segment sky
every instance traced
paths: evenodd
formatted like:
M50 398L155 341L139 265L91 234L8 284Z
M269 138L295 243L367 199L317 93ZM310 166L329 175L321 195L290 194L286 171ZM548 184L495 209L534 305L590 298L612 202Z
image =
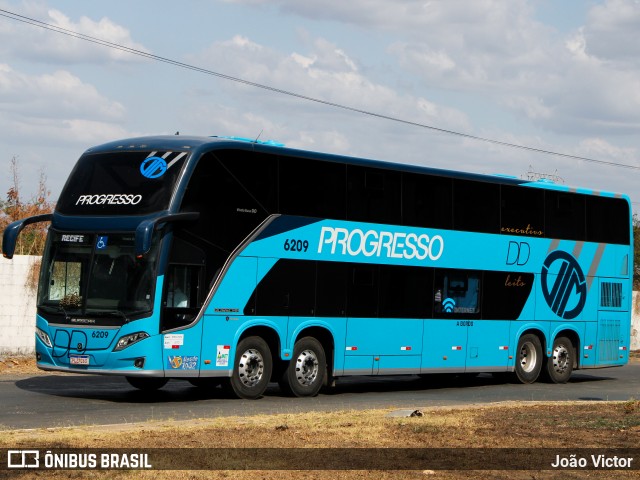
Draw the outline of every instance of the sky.
M415 126L313 102L159 62L0 17L0 195L9 190L11 158L17 157L23 199L35 193L41 171L55 201L75 162L88 147L118 139L156 134L226 135L275 140L295 148L464 171L526 178L529 171L557 176L567 185L629 194L636 209L640 209L640 0L326 0L319 2L292 0L192 0L185 2L154 0L88 2L84 0L0 0L0 9L179 62L297 94L423 125ZM495 144L431 129L423 126L632 167L624 168Z

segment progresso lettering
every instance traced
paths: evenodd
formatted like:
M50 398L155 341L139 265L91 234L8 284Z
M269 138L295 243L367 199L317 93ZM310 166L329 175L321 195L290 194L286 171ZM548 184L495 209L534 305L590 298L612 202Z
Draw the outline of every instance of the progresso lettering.
M96 195L80 195L75 205L102 205L106 204L111 205L137 205L142 199L142 195L138 194L100 194Z
M363 255L367 257L381 257L410 260L414 259L423 260L427 258L433 261L439 260L444 251L444 240L439 234L432 237L426 234L407 233L369 230L365 232L360 229L349 230L345 228L322 227L318 247L318 254L322 253L326 245L332 255L338 253L338 254L354 256Z

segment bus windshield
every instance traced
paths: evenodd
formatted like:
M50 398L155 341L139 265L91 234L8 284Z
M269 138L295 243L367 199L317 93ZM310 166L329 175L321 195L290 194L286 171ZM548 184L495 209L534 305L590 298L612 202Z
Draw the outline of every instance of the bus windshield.
M188 156L187 152L142 151L130 152L87 154L80 158L66 183L56 207L57 212L67 215L142 215L167 209L182 168Z
M63 314L66 320L73 316L97 316L112 317L125 323L133 317L152 311L157 248L157 239L154 240L151 251L143 259L135 258L135 237L133 233L104 235L51 232L50 239L44 257L38 299L38 308L50 313Z

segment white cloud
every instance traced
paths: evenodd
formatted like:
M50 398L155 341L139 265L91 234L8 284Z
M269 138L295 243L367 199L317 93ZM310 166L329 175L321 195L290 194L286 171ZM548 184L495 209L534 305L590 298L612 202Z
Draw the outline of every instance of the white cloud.
M531 96L521 96L513 95L511 96L506 96L504 103L510 110L522 112L526 117L532 120L546 120L553 116L553 110L547 106L542 98Z
M637 118L640 105L640 47L636 34L640 29L640 1L608 0L591 5L585 25L566 35L535 19L535 3L523 0L423 1L389 2L385 0L329 0L321 3L292 0L264 1L237 0L234 2L279 8L284 12L309 18L324 19L388 33L390 40L387 52L396 58L401 68L415 76L415 88L425 87L480 95L528 122L544 130L565 134L618 134L640 133ZM390 99L384 95L378 95L382 102Z
M617 64L617 68L623 68L630 65L635 69L640 68L640 42L638 42L638 33L640 29L640 2L627 0L607 0L601 4L594 5L589 12L584 30L584 37L585 49L588 54L607 62L613 62Z
M81 63L98 64L106 61L129 62L147 61L140 56L131 54L116 48L107 48L88 41L78 39L73 36L54 32L46 29L16 22L12 24L0 24L0 53L22 59L26 58L40 62L54 64L68 64ZM41 4L25 4L21 10L22 14L67 31L89 36L114 44L149 53L143 45L133 40L129 30L106 17L96 20L82 15L76 22L57 9L49 9Z
M470 129L466 115L458 110L421 97L400 93L388 86L374 81L361 71L357 61L350 57L348 53L333 43L321 38L315 40L310 46L308 52L280 52L257 44L246 38L237 36L227 41L217 42L200 54L189 58L190 62L216 70L223 64L226 73L233 72L234 76L265 85L269 85L301 95L364 110L424 123L434 122L443 128ZM219 86L236 96L256 98L252 110L267 111L274 115L286 108L289 114L310 115L316 124L322 119L314 114L321 106L312 107L309 102L282 95L265 95L264 91L242 86L238 87L225 83ZM332 111L330 115L337 115L339 111ZM326 123L325 128L332 129L331 125Z
M53 73L40 75L31 75L16 71L6 64L0 64L0 105L2 114L18 114L22 116L63 119L74 118L83 118L95 120L117 120L122 118L125 110L123 106L117 102L110 101L99 93L94 86L84 83L77 77L65 70L59 70Z
M605 139L594 137L589 137L581 141L576 150L576 155L582 156L588 158L606 158L616 162L629 165L640 166L640 160L638 160L638 152L636 148L630 147L622 147L612 144Z
M11 155L18 155L31 164L30 170L34 171L37 165L43 166L52 181L56 192L60 188L68 171L77 157L86 147L130 135L122 125L125 115L124 107L100 94L94 86L83 82L79 78L64 70L40 75L32 75L16 71L7 64L0 64L0 130L4 139L12 139L6 142L4 162ZM61 148L69 148L74 153L57 157L51 153ZM25 184L36 181L38 177L24 176Z

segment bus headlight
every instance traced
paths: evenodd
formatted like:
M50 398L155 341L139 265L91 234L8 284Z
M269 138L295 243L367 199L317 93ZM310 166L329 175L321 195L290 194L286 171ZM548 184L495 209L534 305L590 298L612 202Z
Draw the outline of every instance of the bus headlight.
M149 335L145 332L138 332L124 336L119 339L113 351L119 351L124 349L140 341L149 337Z
M47 347L52 348L52 344L49 335L42 330L40 328L36 327L36 334L40 339Z

